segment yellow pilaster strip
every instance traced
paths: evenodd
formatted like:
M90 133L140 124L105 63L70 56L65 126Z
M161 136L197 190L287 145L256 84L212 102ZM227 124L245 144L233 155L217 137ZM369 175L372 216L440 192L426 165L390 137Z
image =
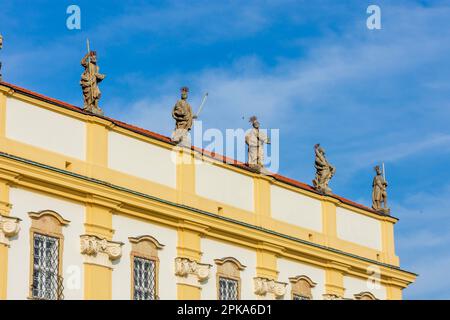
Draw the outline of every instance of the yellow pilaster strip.
M195 196L195 159L193 153L189 149L179 148L174 148L172 152L176 153L175 158L177 162L177 199L178 203L186 205L196 205L193 203Z
M200 300L201 298L201 289L200 287L177 283L177 299L180 300Z
M86 215L85 230L86 234L93 235L104 239L111 240L114 232L112 228L112 213L121 203L110 201L112 200L94 196L93 196L88 199L86 206ZM84 291L85 299L90 300L108 300L112 298L112 269L107 267L88 263L84 263Z
M84 296L85 300L112 300L112 270L106 267L101 266L92 264L86 264L85 262L84 267Z
M402 300L402 288L398 286L390 285L388 285L387 288L387 299L390 300Z
M8 253L9 245L2 243L0 243L0 300L4 300L7 298L8 268ZM11 205L9 202L9 185L7 180L0 179L0 215L9 216Z
M257 250L257 262L256 271L257 277L268 278L266 279L277 280L279 272L278 273L277 262L278 256L282 255L282 248L277 246L272 245L268 243L259 243Z
M7 296L7 292L8 266L8 246L0 243L0 300L6 300Z
M332 262L330 262L326 268L326 277L325 290L325 294L338 297L343 297L345 292L344 283L344 276L346 269L347 271L347 266Z
M206 227L201 225L192 223L187 221L180 221L180 224L178 228L178 240L177 253L178 257L190 259L200 263L202 254L201 249L201 238L207 229ZM183 283L177 283L177 297L181 300L201 300L201 286L195 286Z
M387 220L381 221L382 227L381 229L382 233L382 249L384 257L382 262L394 265L399 266L399 258L396 256L395 251L394 228L394 223Z
M322 216L323 232L327 240L327 245L330 246L337 237L337 232L336 209L336 205L337 201L332 198L327 197L322 199L321 203L322 207Z
M0 91L0 137L5 137L6 123L6 95L4 92Z
M271 218L271 198L270 185L270 181L267 177L263 176L258 176L254 178L254 205L257 225L262 226L262 220L266 218Z
M89 169L88 176L96 178L103 178L100 176L98 177L96 176L97 168L101 167L102 168L108 166L108 131L107 126L109 125L108 122L102 120L95 117L93 120L86 123L87 128L86 143L86 160L90 166L89 165Z

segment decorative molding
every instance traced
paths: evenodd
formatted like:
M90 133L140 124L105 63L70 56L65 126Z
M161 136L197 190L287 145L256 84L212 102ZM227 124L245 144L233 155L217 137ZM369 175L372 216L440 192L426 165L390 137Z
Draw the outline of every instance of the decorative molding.
M287 283L280 282L273 280L265 278L259 277L254 277L254 287L255 289L254 293L259 296L271 299L279 299L285 296Z
M368 292L362 292L354 295L356 301L357 300L378 300L372 293Z
M19 232L20 231L20 227L19 222L20 224L21 219L13 217L6 216L0 215L0 244L6 245L9 246L9 238L16 236Z
M203 283L209 279L211 265L207 264L203 264L187 258L176 257L175 260L175 274L177 277L177 282L181 284L186 284L198 287L199 283Z
M145 236L134 237L130 237L128 238L131 243L133 244L137 244L140 242L144 241L148 241L152 243L156 249L161 250L159 249L163 249L164 245L162 244L157 240L153 237L148 235L143 235Z
M312 300L313 299L312 290L317 284L314 282L308 277L304 275L289 278L291 285L292 290L291 295L293 300L295 294L296 295Z
M119 259L122 255L122 249L123 243L119 242L110 241L104 238L100 238L96 236L92 235L81 235L80 238L81 242L80 247L81 254L84 255L84 262L89 264L93 264L105 267L112 268L112 261Z
M243 271L246 267L246 266L241 264L238 260L232 257L224 257L226 258L219 259L215 259L214 261L216 264L221 266L227 263L227 262L232 263L236 265L239 271Z
M46 216L50 216L54 218L58 221L61 226L65 226L69 224L70 222L62 217L60 214L52 210L41 210L43 211L35 212L30 212L28 213L29 217L35 220L41 219L42 217Z

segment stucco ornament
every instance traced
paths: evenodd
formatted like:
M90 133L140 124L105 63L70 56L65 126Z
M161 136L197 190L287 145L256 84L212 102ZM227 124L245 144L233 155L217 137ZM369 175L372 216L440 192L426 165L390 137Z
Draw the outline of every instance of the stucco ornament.
M188 284L195 285L197 286L199 282L205 282L209 278L211 265L199 263L193 260L187 258L183 258L177 257L175 260L175 274L178 278L178 282Z
M81 76L80 84L82 88L84 100L84 110L99 115L103 115L103 112L99 106L99 101L101 97L101 92L98 85L105 79L106 75L99 73L100 69L97 63L97 55L95 51L90 51L88 44L88 52L83 58L81 62L82 67L85 69Z
M325 156L325 150L318 144L314 145L315 153L315 163L316 175L313 181L313 185L315 189L321 193L326 194L331 194L332 192L331 188L328 186L329 182L334 175L336 170L335 167L330 164L327 160Z
M376 175L373 180L373 184L372 199L373 203L372 208L377 211L385 214L389 214L390 210L387 205L387 188L388 184L385 178L384 172L381 170L380 166L375 166Z
M278 299L284 296L286 292L287 283L279 282L270 279L259 277L255 277L254 282L255 294L259 296L274 299Z
M89 263L107 267L111 268L112 264L111 262L120 258L122 254L122 249L123 243L111 241L109 241L106 239L102 239L96 236L90 235L82 235L80 238L80 249L81 253L85 258L85 263Z
M260 130L260 124L256 116L252 116L249 120L250 123L252 123L252 127L246 135L245 137L245 141L248 147L248 165L255 170L259 172L264 172L264 144L271 144L270 140L266 133Z
M0 244L9 245L9 239L15 236L19 233L20 229L20 219L18 218L0 215Z
M197 118L197 116L193 115L192 108L187 100L188 98L189 89L186 86L181 89L181 99L177 101L174 107L172 112L172 116L175 121L175 129L172 135L172 141L178 145L184 147L191 147L191 141L189 136L189 132L192 128L193 120Z

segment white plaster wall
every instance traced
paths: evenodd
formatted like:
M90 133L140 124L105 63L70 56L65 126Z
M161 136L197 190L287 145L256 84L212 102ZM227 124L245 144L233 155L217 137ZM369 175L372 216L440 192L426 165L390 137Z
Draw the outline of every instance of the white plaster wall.
M344 296L345 298L354 299L354 295L364 292L369 292L373 294L376 298L384 301L387 297L386 287L380 284L375 285L370 281L363 279L355 277L348 276L344 276L344 285L345 291Z
M172 188L176 188L176 164L171 151L118 133L113 132L109 132L108 161L110 168L138 177L152 181Z
M7 98L6 121L6 136L11 139L52 151L82 160L85 160L86 138L86 126L84 122L27 103L13 98Z
M351 211L343 208L338 207L336 212L337 216L337 234L339 238L348 241L380 251L382 250L381 235L381 222L376 219L360 214Z
M254 191L253 180L251 177L204 162L196 164L196 193L200 196L239 208L249 211L254 211Z
M245 270L240 272L241 282L241 299L244 300L246 299L251 300L256 299L254 292L254 277L256 277L256 252L242 247L206 238L201 240L201 249L203 253L202 259L202 263L212 264L210 277L206 283L202 285L201 300L217 300L217 286L216 281L217 267L213 260L220 259L227 257L232 257L237 259L242 264L246 266Z
M320 201L280 187L272 185L271 188L271 210L273 218L282 221L305 228L313 230L318 232L322 232L322 209Z
M163 227L143 221L124 216L113 215L113 227L115 231L114 238L115 241L120 241L124 243L122 256L119 260L114 262L114 267L112 279L112 299L128 300L131 299L131 265L130 258L131 246L128 237L137 237L145 235L150 235L164 245L164 248L158 251L158 256L160 260L159 269L159 295L161 300L172 300L177 298L177 294L176 279L174 273L174 263L177 253L177 232L173 229Z
M325 270L320 268L315 267L311 265L307 264L286 259L278 259L277 264L278 269L279 273L278 281L287 283L286 293L283 300L291 300L291 284L289 278L303 275L308 277L317 284L312 290L313 300L322 300L325 292Z
M12 239L9 251L8 270L8 287L7 298L16 300L25 299L29 296L30 267L30 234L31 220L28 215L29 212L38 212L44 210L52 210L57 212L65 219L71 221L68 226L63 227L64 244L63 245L63 260L64 296L66 300L72 300L83 299L83 261L80 251L80 235L84 233L84 219L85 209L82 205L69 201L63 199L29 191L24 189L10 188L10 201L13 206L10 215L22 219L20 225L21 229L17 237Z

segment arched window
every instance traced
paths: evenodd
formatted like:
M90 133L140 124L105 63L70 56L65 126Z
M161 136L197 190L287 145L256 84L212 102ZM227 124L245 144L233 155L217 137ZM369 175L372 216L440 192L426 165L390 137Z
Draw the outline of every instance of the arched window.
M362 292L354 295L356 301L357 300L378 300L372 293L368 292Z
M159 273L159 265L158 250L162 249L165 245L160 244L156 239L147 235L135 238L129 238L132 248L130 256L131 263L132 285L131 295L133 300L155 300L159 299L158 295L159 285L158 277Z
M302 275L303 276L292 277L294 278L289 278L291 285L291 292L292 300L312 300L313 296L312 295L312 290L316 285L309 277Z
M240 263L237 259L230 257L214 260L217 266L217 288L218 292L217 294L219 300L240 300L241 284L240 271L243 271L246 267Z
M51 210L46 210L38 212L30 212L29 215L32 221L30 230L31 248L31 263L30 298L44 300L63 300L62 258L64 237L63 236L62 228L70 223L70 222L61 217L58 213Z

